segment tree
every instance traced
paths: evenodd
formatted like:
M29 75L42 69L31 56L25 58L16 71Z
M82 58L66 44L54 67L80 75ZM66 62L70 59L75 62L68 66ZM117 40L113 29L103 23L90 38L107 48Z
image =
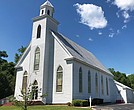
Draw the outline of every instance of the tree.
M3 98L7 97L8 96L13 94L14 90L15 82L14 84L15 80L15 72L16 74L15 69L14 67L16 65L12 62L9 62L3 58L9 57L8 56L6 52L7 51L0 51L0 99Z
M8 97L8 96L13 94L14 92L15 85L15 81L16 71L14 67L15 65L16 64L12 62L8 62L6 59L8 56L6 51L1 51L0 49L0 99L3 98ZM27 47L20 46L22 47L18 49L18 53L15 54L15 61L17 64L17 62L24 52L26 48Z
M125 73L122 73L118 71L115 71L114 68L109 68L109 70L114 76L114 80L115 80L127 86L131 87L132 86L132 82L129 80L129 76L128 78Z
M27 110L28 105L32 105L32 101L33 103L32 99L32 95L35 93L36 89L37 88L33 88L31 87L34 86L30 84L29 87L24 90L21 91L21 95L18 96L22 97L23 101L19 101L17 100L13 97L14 98L10 100L15 103L13 104L16 106L17 106L21 107L23 110ZM47 94L44 94L41 96L39 96L43 98L47 96ZM30 89L32 88L32 90ZM39 94L39 91L38 92Z
M8 57L7 53L5 52L7 51L0 51L0 59L3 57Z
M0 65L2 62L6 62L6 60L2 58L7 58L8 56L6 52L7 51L0 51Z
M130 82L132 90L133 88L134 90L134 74L130 74L132 75L128 75L128 78Z
M18 53L15 54L15 59L14 60L16 64L18 62L20 58L23 54L27 47L20 46L22 47L18 49Z

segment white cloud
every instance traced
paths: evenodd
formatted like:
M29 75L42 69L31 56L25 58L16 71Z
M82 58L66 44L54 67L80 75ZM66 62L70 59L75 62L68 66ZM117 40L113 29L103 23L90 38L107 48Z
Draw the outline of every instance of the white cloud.
M127 19L131 16L126 12L128 11L123 11L122 16L126 19Z
M126 23L130 21L130 17L131 17L129 13L127 12L129 11L122 11L120 9L120 11L116 12L117 19L118 18L120 18L120 13L119 12L121 11L121 14L123 18L124 16L124 23Z
M93 41L93 39L91 38L87 39L90 41Z
M119 28L116 33L117 36L120 32Z
M77 35L75 36L78 38L81 36Z
M108 36L111 38L112 38L120 33L120 30L119 29L115 30L113 28L109 28L109 32L110 31Z
M125 19L124 18L124 23L128 23L130 19L130 16L128 12L127 11L123 11L122 15Z
M119 12L116 12L116 16L119 18L120 17Z
M110 31L113 31L113 28L109 28Z
M124 23L127 23L131 20L127 19L126 19L125 18Z
M104 16L104 12L101 7L91 4L82 4L82 5L78 3L74 5L76 8L77 13L80 15L81 19L80 18L80 23L81 23L90 27L90 29L101 28L103 28L107 26L107 21L105 17Z
M115 33L113 28L109 28L109 32L110 31L108 36L111 38L113 38L116 32Z
M102 32L98 32L98 35L102 35L103 33Z
M114 0L113 4L117 6L120 10L121 12L122 10L122 15L124 18L124 23L130 22L129 21L130 16L131 17L129 14L130 11L134 11L134 0ZM117 12L116 14L119 19L119 13Z
M125 26L122 26L122 30L123 29L127 28L127 25L123 25Z
M111 38L113 38L115 34L116 33L110 33L109 36Z
M122 10L129 11L127 10L132 11L134 10L134 0L115 0L114 3L116 6Z
M111 2L109 1L111 0L106 0L107 3Z

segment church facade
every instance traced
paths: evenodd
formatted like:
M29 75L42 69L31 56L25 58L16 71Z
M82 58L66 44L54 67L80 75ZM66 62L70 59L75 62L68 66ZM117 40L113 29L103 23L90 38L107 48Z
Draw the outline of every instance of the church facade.
M54 8L52 4L48 0L40 6L40 16L33 18L33 26L32 37L31 42L18 62L16 66L17 71L16 80L15 92L15 96L17 100L24 100L18 95L21 95L21 91L26 91L29 87L30 90L34 89L32 96L32 100L37 101L41 101L44 103L50 103L54 104L71 102L74 99L88 99L89 97L102 99L106 102L115 102L117 97L115 93L116 91L115 87L116 87L113 79L113 75L101 64L93 54L67 38L58 32L58 26L59 22L53 18ZM42 98L41 96L46 93L48 97Z

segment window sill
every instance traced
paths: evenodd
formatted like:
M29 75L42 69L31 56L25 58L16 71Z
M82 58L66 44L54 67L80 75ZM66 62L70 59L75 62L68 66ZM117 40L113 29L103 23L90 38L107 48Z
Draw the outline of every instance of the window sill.
M56 94L63 94L63 92L56 92Z

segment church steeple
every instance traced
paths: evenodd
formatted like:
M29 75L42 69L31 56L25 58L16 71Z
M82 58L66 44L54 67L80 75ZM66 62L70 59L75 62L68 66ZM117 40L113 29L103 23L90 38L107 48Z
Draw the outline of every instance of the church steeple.
M47 0L45 3L40 6L40 16L44 15L48 15L52 17L53 17L54 9L53 5Z

